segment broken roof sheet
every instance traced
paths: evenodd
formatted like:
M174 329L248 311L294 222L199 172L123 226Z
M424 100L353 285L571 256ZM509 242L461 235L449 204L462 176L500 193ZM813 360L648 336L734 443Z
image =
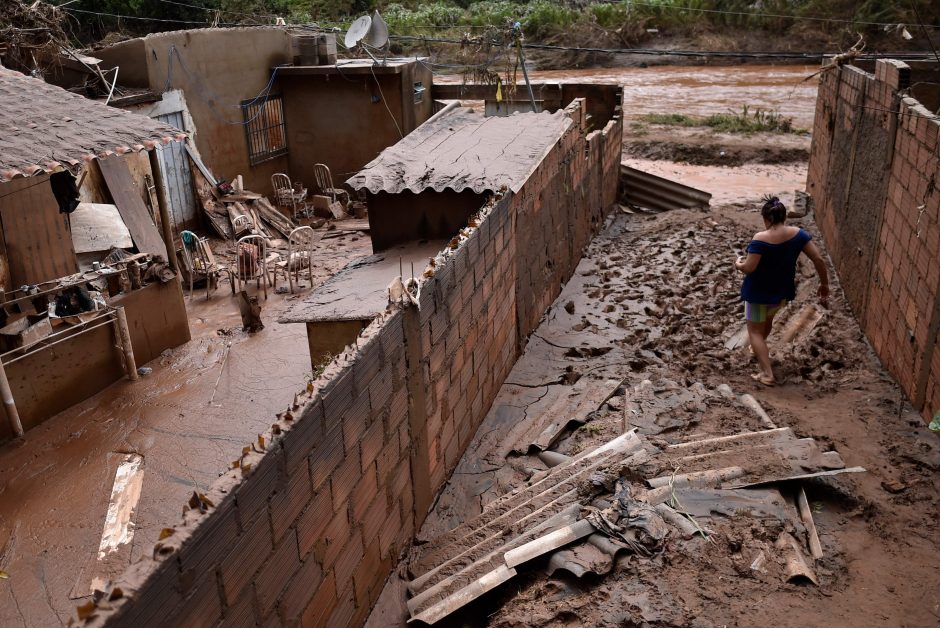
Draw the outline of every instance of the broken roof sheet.
M429 188L439 192L448 189L459 192L470 189L477 193L497 191L504 187L510 188L524 181L546 152L572 122L561 109L554 113L520 113L505 117L496 116L486 117L470 108L457 107L429 120L399 142L383 152L346 183L355 190L365 189L373 193L382 192L399 193L407 189L417 194Z
M75 172L84 162L93 158L151 149L157 144L184 139L186 134L173 127L143 116L105 105L11 70L0 67L0 183L17 178L52 172L62 168Z

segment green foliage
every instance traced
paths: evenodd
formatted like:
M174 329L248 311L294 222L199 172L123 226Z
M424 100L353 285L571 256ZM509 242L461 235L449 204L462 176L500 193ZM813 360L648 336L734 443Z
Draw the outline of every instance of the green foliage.
M649 113L640 118L643 123L671 126L696 127L707 127L719 132L739 134L749 134L761 132L776 133L788 133L803 134L807 131L793 127L792 119L772 110L757 109L752 112L745 103L740 112L731 112L700 117L673 113L665 114Z

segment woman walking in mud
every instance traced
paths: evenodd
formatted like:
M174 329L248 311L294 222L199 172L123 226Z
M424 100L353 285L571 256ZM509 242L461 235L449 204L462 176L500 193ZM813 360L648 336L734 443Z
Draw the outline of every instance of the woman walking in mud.
M776 382L771 363L767 341L771 331L774 317L796 294L795 277L797 260L802 252L812 261L820 280L818 296L824 304L829 294L827 269L818 248L811 240L812 236L802 228L786 225L787 210L777 197L765 197L761 212L766 229L754 235L746 250L746 257L738 257L734 266L745 275L740 294L745 304L745 315L749 341L761 369L752 377L761 384L772 385Z

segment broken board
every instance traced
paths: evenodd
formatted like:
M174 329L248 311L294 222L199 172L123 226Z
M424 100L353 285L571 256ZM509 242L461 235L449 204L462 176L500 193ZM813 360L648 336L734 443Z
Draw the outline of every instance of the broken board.
M115 156L110 158L97 160L102 174L113 200L139 251L168 259L166 247L135 185L126 162L123 158Z
M80 203L70 216L71 235L76 254L104 251L108 251L113 247L121 249L133 247L132 237L116 206L109 204L87 203Z

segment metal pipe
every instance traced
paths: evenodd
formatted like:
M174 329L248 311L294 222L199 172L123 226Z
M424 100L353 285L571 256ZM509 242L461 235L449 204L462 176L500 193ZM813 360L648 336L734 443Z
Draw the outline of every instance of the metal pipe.
M156 148L149 151L149 159L157 195L158 206L160 215L163 239L167 250L167 260L174 273L179 274L179 269L176 256L176 252L169 215L168 204L162 171L160 166Z
M4 368L2 362L0 362L0 393L11 429L15 437L21 437L25 434L22 425L15 403L10 385Z
M125 368L127 375L130 380L135 381L139 378L128 326L125 311L123 306L115 307L117 329L118 329L121 347L123 351Z
M533 91L531 83L529 79L525 63L525 58L521 42L518 38L516 42L524 78L527 86L533 113L538 113Z

